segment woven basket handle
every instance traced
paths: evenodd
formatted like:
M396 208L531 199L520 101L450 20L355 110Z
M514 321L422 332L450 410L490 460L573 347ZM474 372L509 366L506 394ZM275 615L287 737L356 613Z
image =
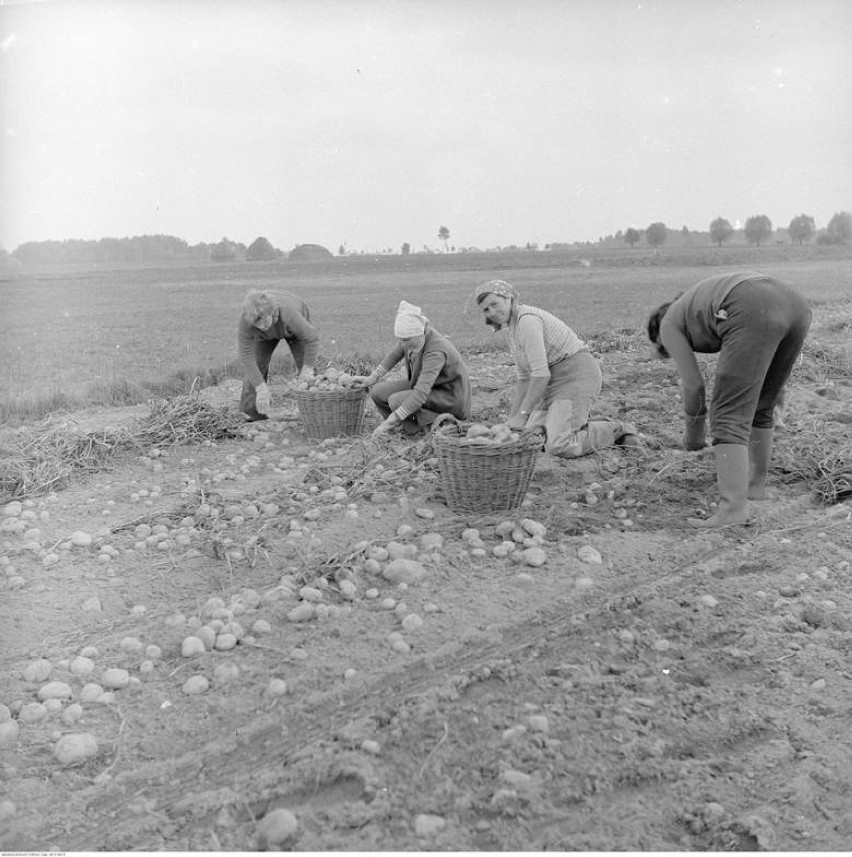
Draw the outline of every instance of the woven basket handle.
M449 413L442 413L432 422L431 431L434 432L439 428L441 424L451 419L457 428L460 421L453 415Z

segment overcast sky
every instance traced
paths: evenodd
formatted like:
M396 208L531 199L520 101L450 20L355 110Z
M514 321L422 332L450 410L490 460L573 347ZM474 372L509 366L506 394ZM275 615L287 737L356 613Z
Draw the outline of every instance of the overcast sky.
M852 2L848 0L588 0L143 0L23 2L0 0L0 75L3 139L0 166L0 246L10 251L25 241L166 233L197 243L228 238L248 244L261 234L284 251L303 241L362 250L439 247L438 228L448 226L451 245L480 247L586 240L663 220L671 228L705 229L717 215L735 222L766 213L777 228L804 212L822 228L836 211L852 209Z

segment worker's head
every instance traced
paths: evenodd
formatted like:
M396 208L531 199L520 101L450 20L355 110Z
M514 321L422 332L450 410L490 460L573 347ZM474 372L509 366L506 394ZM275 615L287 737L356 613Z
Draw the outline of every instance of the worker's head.
M486 324L499 329L506 325L509 321L518 301L516 292L513 286L504 280L491 280L477 287L474 296L476 303L484 315Z
M269 292L261 290L253 289L246 294L243 304L243 319L250 325L264 331L268 330L278 319L279 313L278 307Z

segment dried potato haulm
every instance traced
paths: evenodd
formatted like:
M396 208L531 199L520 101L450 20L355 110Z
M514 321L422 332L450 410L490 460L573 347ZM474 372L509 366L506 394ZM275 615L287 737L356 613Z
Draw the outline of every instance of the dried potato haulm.
M99 471L108 466L116 449L123 447L129 448L134 445L126 430L105 430L94 433L81 433L65 427L56 427L45 430L18 432L10 446L0 450L0 502L27 497L64 487L76 476Z
M180 396L169 399L151 402L151 411L133 435L140 444L155 446L165 444L186 444L239 436L244 423L241 416L225 408L214 406L196 396Z

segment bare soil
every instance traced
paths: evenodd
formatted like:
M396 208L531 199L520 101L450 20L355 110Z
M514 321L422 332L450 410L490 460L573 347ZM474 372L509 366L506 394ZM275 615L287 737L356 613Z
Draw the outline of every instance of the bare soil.
M24 505L18 518L40 534L3 532L1 696L20 732L0 747L0 850L118 851L639 850L844 850L852 839L852 747L848 727L852 706L852 506L819 502L811 481L783 462L794 439L817 428L828 449L849 445L852 383L848 369L806 360L791 383L767 501L754 504L751 525L702 533L685 527L686 515L710 513L716 490L711 454L680 451L680 404L674 367L645 361L638 337L626 338L601 354L606 380L599 413L639 424L643 447L563 461L540 456L522 509L486 516L455 515L446 505L430 439L374 444L367 436L319 442L304 438L294 409L278 388L279 418L249 426L244 437L121 459L111 470ZM510 369L502 355L471 358L476 418L490 423L504 413ZM546 525L544 566L493 555L499 522L522 517ZM25 669L41 658L50 662L49 681L66 681L73 694L35 723L21 717L45 683L25 680ZM182 657L183 640L214 615L244 630L235 647ZM75 764L61 764L53 751L62 735L86 732L98 739L98 753ZM375 548L406 552L426 573L403 586L382 576L388 563ZM84 685L101 682L108 668L126 669L130 684L92 702L80 702ZM279 843L263 821L279 807L294 813L297 831ZM76 415L81 430L139 416L132 411ZM304 585L323 607L309 621L292 621ZM835 308L822 308L837 346L849 339ZM184 692L192 676L205 676L210 686L199 694ZM87 646L94 671L85 676L74 660ZM163 547L146 544L146 529L161 524ZM226 386L206 393L232 405L236 390ZM93 535L91 546L67 546L76 530ZM66 714L72 702L83 706L76 723ZM469 529L478 529L485 551L477 551ZM274 693L272 678L286 682L286 693Z

